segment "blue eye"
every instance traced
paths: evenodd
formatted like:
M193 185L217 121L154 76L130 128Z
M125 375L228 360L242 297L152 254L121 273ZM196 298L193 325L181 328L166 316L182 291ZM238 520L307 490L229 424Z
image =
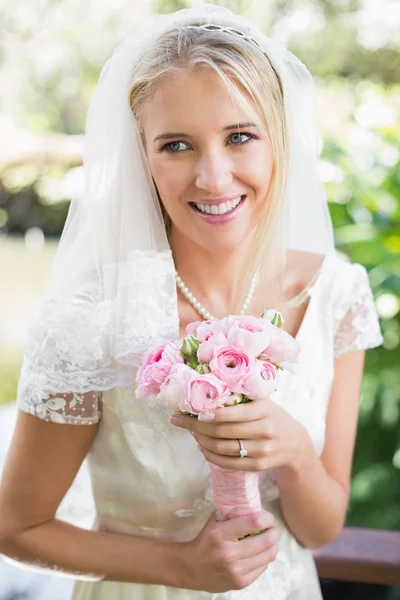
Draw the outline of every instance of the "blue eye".
M234 132L228 137L231 141L230 143L233 145L242 145L248 142L255 137L248 133L240 132ZM247 138L243 142L243 137Z
M245 144L254 139L255 139L255 136L249 133L245 132L233 132L228 138L228 145L235 145L240 146ZM174 153L176 154L188 149L187 143L180 141L173 141L164 145L160 150L160 152Z
M178 153L185 149L186 145L184 142L178 141L174 141L166 144L161 148L161 151L166 151L172 153ZM181 147L184 146L184 148Z

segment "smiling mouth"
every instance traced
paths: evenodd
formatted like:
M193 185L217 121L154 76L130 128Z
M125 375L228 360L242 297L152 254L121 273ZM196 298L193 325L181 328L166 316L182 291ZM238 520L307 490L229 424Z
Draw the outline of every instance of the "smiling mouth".
M231 200L218 204L213 204L209 203L205 204L201 203L189 203L196 211L204 214L215 215L223 215L228 214L238 207L245 199L245 195L236 197L238 198Z

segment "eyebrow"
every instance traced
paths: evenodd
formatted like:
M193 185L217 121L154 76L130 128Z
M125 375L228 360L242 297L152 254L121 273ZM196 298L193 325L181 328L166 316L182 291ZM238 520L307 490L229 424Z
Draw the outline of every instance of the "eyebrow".
M187 138L192 137L188 134L183 132L169 132L157 136L153 139L156 141L162 139L164 140L178 137L182 137ZM233 130L237 130L252 127L257 127L256 123L250 122L246 122L244 123L240 123L229 125L223 128L223 131Z

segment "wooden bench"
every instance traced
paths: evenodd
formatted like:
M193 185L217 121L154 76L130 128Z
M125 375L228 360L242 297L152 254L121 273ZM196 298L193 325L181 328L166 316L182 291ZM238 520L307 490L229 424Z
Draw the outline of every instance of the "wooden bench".
M334 541L324 548L313 551L320 579L336 581L343 581L389 585L400 585L400 532L350 527L345 527Z

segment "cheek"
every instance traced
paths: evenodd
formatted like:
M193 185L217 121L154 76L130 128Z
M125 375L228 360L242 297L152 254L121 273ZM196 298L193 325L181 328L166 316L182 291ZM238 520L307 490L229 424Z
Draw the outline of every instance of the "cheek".
M256 151L249 154L246 158L246 160L241 162L240 165L241 179L258 194L265 195L269 187L273 168L273 156L269 147L263 148L259 147Z
M263 191L267 190L269 186L272 174L273 166L273 159L272 152L268 150L268 151L259 154L252 163L252 171L254 179L258 184L258 188Z
M167 208L177 201L178 198L183 195L189 184L189 176L181 160L179 165L177 161L160 160L154 159L156 160L149 160L150 171L157 187L160 197Z

